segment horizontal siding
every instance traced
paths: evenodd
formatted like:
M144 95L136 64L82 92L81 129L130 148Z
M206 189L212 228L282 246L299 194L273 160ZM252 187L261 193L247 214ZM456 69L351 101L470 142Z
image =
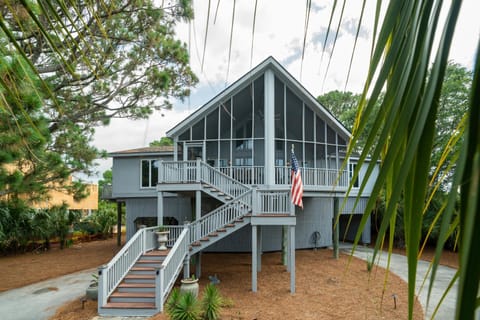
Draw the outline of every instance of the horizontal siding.
M328 198L304 198L304 210L296 208L297 223L295 233L296 249L319 247L326 247L332 245L332 228L333 208L332 199ZM247 226L242 229L225 238L208 248L207 252L251 252L252 226ZM276 251L281 250L282 240L282 226L261 226L262 242L262 251ZM319 234L320 238L313 235ZM313 242L316 237L317 242Z

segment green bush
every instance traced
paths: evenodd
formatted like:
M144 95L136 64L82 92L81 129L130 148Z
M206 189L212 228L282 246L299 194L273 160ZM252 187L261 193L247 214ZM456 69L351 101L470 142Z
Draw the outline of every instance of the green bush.
M200 303L191 292L181 294L177 288L173 289L165 306L165 310L170 319L175 320L194 320L198 319L211 320L217 320L220 316L220 310L224 304L224 300L221 296L217 287L212 284L208 284L204 289L202 301Z
M216 286L212 284L208 284L205 288L202 303L203 319L208 320L215 320L219 319L222 303L222 299L218 290Z
M110 236L113 230L113 226L117 224L117 215L115 207L104 201L100 201L99 204L98 210L91 215L89 219L95 223L100 233L105 237Z
M199 302L191 292L187 292L179 296L176 303L169 307L169 315L172 320L196 320L200 319L200 314L201 314Z

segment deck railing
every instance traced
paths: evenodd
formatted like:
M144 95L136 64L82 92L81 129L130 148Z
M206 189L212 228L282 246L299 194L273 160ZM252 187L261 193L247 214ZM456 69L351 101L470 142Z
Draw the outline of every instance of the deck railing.
M234 197L240 196L247 189L246 185L258 185L265 184L265 168L262 166L234 166L214 168L204 162L197 160L192 161L159 161L159 183L197 182L204 181L218 187ZM349 183L349 175L347 170L343 170L319 168L300 168L304 186L321 187L348 187ZM289 185L291 182L291 168L288 166L275 166L275 184L280 185Z
M159 173L159 182L168 183L189 182L198 181L197 176L197 161L158 161L159 167L158 166Z
M156 274L156 308L159 312L163 312L163 306L168 295L175 282L177 275L178 275L189 252L189 232L189 228L183 227L181 232L175 242L173 246Z
M348 187L349 183L349 178L348 171L344 170L342 171L335 169L311 168L300 168L302 179L304 186L319 186L330 187L334 186L339 187ZM286 166L275 166L275 183L280 185L285 184L291 184L291 168Z
M226 175L244 184L251 185L258 185L266 183L264 179L265 173L265 168L262 166L230 166L228 167L218 167L217 169Z
M198 160L193 161L159 161L159 183L171 183L194 182L205 182L215 187L225 193L235 198L249 190L249 187L205 163Z
M271 190L269 191L256 191L256 196L254 199L253 209L253 214L256 215L268 214L271 215L283 215L288 214L293 216L294 212L290 198L290 191L279 191Z

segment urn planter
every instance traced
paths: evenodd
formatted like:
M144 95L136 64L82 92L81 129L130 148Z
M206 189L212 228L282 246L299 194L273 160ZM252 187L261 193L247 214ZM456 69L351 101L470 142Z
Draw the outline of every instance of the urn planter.
M158 250L167 250L166 244L168 241L169 230L166 231L159 231L155 232L157 236L158 248Z
M96 300L94 301L98 300L98 286L96 285L90 285L86 290L86 295L87 299Z
M181 281L180 292L183 293L191 292L196 299L198 296L199 288L198 279L195 279L189 278L187 279L182 279Z

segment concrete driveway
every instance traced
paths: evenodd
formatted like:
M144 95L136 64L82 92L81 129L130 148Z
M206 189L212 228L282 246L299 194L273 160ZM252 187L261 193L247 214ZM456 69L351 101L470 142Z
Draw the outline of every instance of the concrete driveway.
M91 274L97 272L96 268L37 283L20 288L7 291L0 293L0 318L3 320L31 320L35 319L42 320L47 319L55 314L56 309L67 302L78 298L79 306L81 303L81 297L85 295L85 291L92 279Z
M439 266L430 298L429 305L427 306L428 287L430 282L430 276L424 281L426 275L429 269L429 262L419 260L417 268L416 287L416 292L423 307L426 319L430 319L434 311L444 292L455 275L456 269L444 266ZM458 287L458 281L456 281L442 303L435 317L438 320L451 320L455 318L455 313L456 299ZM408 274L407 261L406 257L398 254L391 254L390 271L394 273L408 283ZM373 249L365 247L359 246L353 256L366 260L368 255L372 255ZM388 254L385 252L380 252L375 262L380 266L386 269ZM348 244L344 244L340 247L344 252L351 253L352 246ZM477 312L477 320L479 319L480 314Z

